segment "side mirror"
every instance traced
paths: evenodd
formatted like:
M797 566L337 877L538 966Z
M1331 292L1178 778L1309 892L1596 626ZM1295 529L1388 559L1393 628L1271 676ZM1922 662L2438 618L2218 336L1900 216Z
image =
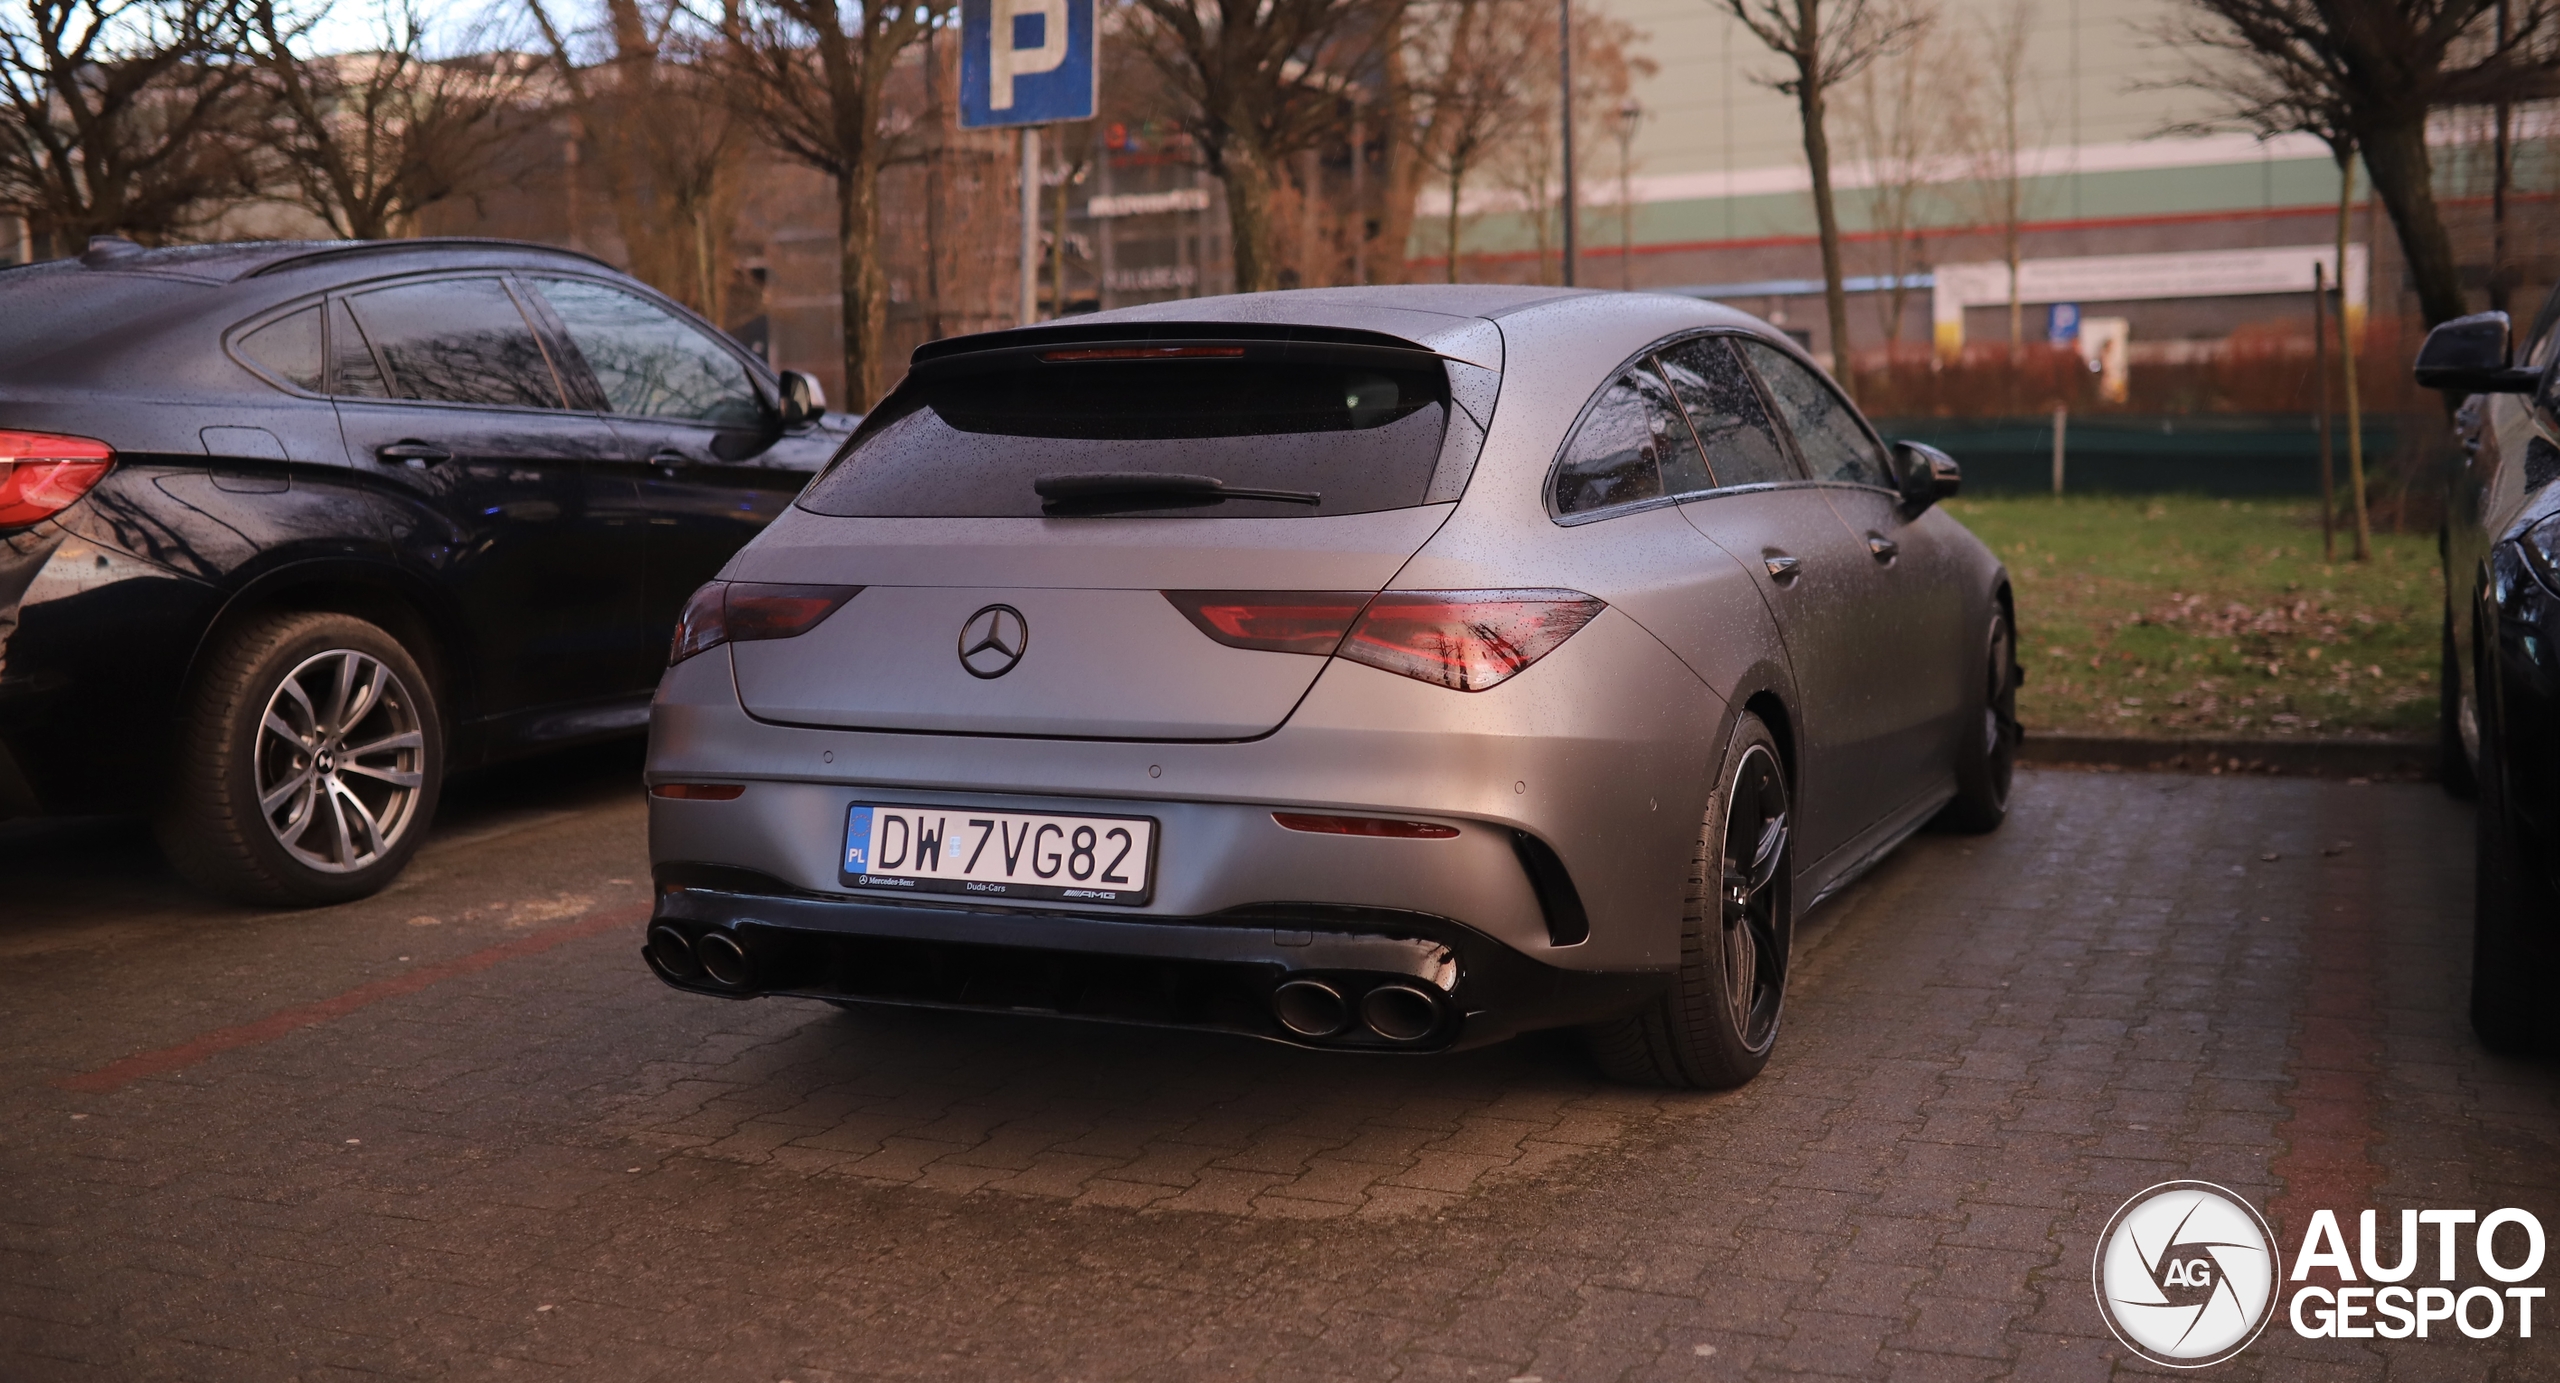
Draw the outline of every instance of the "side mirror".
M1961 482L1961 467L1949 454L1927 444L1903 440L1893 443L1893 462L1906 516L1915 516L1940 500L1953 497L1959 493Z
M2531 393L2538 386L2539 372L2509 366L2511 324L2507 313L2492 311L2457 318L2438 325L2430 332L2417 356L2413 371L2416 383L2422 387L2464 393Z
M780 419L785 427L800 425L821 418L827 409L822 387L812 376L800 371L787 370L780 373L779 380L781 400Z

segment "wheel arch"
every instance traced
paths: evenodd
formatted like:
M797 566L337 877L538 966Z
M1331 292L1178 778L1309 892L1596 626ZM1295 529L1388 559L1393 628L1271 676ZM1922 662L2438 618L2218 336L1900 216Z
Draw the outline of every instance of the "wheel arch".
M265 614L317 612L343 614L375 624L407 648L429 679L447 727L448 762L453 761L453 729L473 714L471 646L462 623L428 583L394 566L357 559L311 559L287 564L262 573L232 595L203 632L186 673L191 688L211 655L236 630Z

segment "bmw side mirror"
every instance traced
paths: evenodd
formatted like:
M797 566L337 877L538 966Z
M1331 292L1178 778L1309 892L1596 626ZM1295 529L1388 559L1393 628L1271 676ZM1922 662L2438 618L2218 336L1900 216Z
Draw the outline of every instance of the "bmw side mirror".
M1950 455L1934 447L1914 441L1903 440L1893 443L1893 458L1897 484L1906 516L1915 516L1940 500L1955 496L1960 491L1961 467Z
M785 370L779 376L781 402L780 421L786 427L796 426L813 421L823 416L826 410L825 397L821 386L811 375L795 370Z
M2541 378L2537 371L2509 366L2511 323L2507 313L2490 311L2457 318L2440 324L2429 333L2418 354L2413 371L2416 383L2421 387L2464 393L2531 393Z

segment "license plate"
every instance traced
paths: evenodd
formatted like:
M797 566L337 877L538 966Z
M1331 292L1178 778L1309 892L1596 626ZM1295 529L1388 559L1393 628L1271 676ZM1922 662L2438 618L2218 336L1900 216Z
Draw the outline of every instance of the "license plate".
M1150 818L1008 813L856 803L849 807L840 877L844 886L887 891L1138 905L1149 901L1156 822Z

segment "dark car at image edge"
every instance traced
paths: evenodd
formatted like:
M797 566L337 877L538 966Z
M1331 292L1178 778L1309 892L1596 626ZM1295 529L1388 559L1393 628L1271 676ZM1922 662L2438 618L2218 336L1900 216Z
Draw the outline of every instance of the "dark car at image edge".
M2475 1032L2491 1047L2512 1052L2560 1050L2560 366L2560 292L2555 290L2517 346L2506 312L2481 313L2440 324L2430 334L2414 366L2417 383L2467 397L2455 414L2455 442L2441 542L2445 582L2441 719L2444 779L2449 789L2476 797L2475 937L2470 1011Z
M847 433L805 375L777 374L697 316L598 260L565 250L503 241L257 242L149 249L101 237L83 256L0 270L0 815L145 815L173 864L198 885L247 902L308 905L365 895L396 876L423 834L445 772L559 745L640 732L683 600L791 500Z

